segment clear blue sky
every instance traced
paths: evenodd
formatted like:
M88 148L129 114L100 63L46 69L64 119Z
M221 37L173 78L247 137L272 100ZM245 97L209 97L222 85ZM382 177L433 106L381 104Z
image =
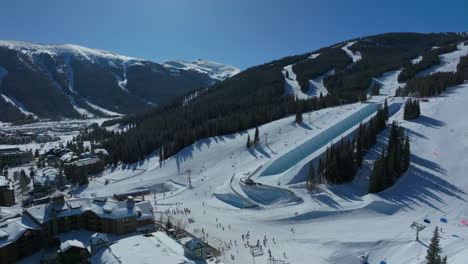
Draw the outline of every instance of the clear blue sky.
M394 1L378 0L257 0L70 0L12 0L2 2L0 6L0 39L22 40L43 43L72 43L151 60L158 62L174 58L189 60L201 58L217 61L245 68L290 55L304 53L351 38L388 32L423 32L468 31L468 0L425 1L415 0Z

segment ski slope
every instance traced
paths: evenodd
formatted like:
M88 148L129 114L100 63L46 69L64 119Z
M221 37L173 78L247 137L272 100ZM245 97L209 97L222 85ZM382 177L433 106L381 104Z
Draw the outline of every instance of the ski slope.
M315 97L320 96L321 93L324 96L328 94L328 92L324 85L323 80L328 75L333 73L333 70L330 71L320 76L309 81L309 89L305 94L302 90L297 80L297 77L292 68L294 64L290 64L292 65L285 66L282 71L283 75L285 79L285 94L289 95L293 95L299 99L307 99L311 97ZM308 57L312 59L318 57L319 53L317 56Z
M457 50L452 52L440 55L439 56L441 63L421 72L418 73L417 76L421 76L428 75L438 72L456 72L457 70L457 66L460 61L460 57L468 55L468 45L464 45L464 43L461 43L457 45Z
M249 187L239 184L240 179L252 175L259 167L264 168L281 156L295 149L365 106L360 103L316 111L309 116L304 112L304 124L295 124L292 116L260 126L261 144L249 150L245 147L248 132L252 138L254 133L253 129L230 135L201 140L160 164L156 155L135 164L123 165L105 172L101 177L93 179L87 187L78 191L76 195L111 195L116 192L147 188L158 190L156 197L157 215L167 208L186 207L192 209L192 214L171 216L176 220L183 222L187 229L196 234L202 227L209 235L207 239L210 244L220 247L235 241L222 259L227 263L252 263L252 257L241 238L242 234L250 233L250 245L267 238L267 247L275 258L285 260L290 263L345 264L360 263L359 255L364 252L369 254L369 264L377 264L384 259L389 263L425 264L424 259L433 229L437 225L443 228L441 245L451 264L465 264L468 253L468 227L459 223L468 219L468 180L466 176L468 155L468 120L457 113L468 112L468 83L448 89L447 93L421 103L422 117L412 121L404 121L402 108L394 111L390 121L397 120L410 137L412 153L410 168L393 187L379 194L366 194L368 178L372 163L386 145L388 129L379 136L377 145L364 157L364 164L353 182L340 185L321 185L311 193L306 190L303 181L290 181L307 172L307 160L301 161L284 172L280 176L252 177L257 181L279 189ZM395 82L398 72L392 72L376 79L384 84L381 91L382 95L375 98L379 103L399 85ZM433 221L420 234L421 243L414 241L415 231L409 227L414 220L420 223L426 216ZM269 253L254 258L257 263L266 263ZM292 200L284 190L288 190L301 199L300 203ZM188 188L188 170L191 170L192 189ZM440 223L440 217L446 217L449 223ZM388 102L401 103L396 97ZM194 223L188 223L188 218L196 219ZM235 255L235 260L231 260L230 254ZM268 133L266 145L264 133ZM146 198L155 201L151 195Z
M23 114L27 116L31 116L35 119L38 119L37 115L29 111L28 110L21 102L14 98L6 95L4 94L0 94L4 101L10 104L15 107Z
M352 50L348 49L356 43L356 41L353 41L349 42L341 48L344 52L345 51L352 60L353 62L353 64L357 62L362 59L361 53L359 51L355 52L351 51Z

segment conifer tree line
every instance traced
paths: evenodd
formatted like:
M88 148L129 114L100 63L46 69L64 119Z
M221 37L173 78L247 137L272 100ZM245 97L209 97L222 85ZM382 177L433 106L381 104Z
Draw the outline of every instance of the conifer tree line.
M409 98L405 103L404 110L404 120L411 120L415 119L419 117L421 113L420 108L419 100Z
M392 124L386 150L382 151L381 155L374 163L369 182L368 193L375 193L380 192L392 186L398 179L410 166L410 146L409 137L404 132L403 128L397 125L395 121Z
M447 88L463 84L465 80L468 80L468 56L462 56L457 67L457 72L437 72L429 75L416 77L408 81L406 86L403 88L398 88L396 92L396 96L418 96L422 97L431 96L437 95L443 93Z
M427 251L426 260L427 260L427 264L447 264L447 256L442 257L441 253L442 249L440 245L440 238L439 229L437 226L434 231L433 236L431 240L431 242Z
M210 86L200 88L200 96L188 102L182 97L153 109L114 120L104 122L103 127L119 123L129 128L124 132L112 132L100 127L87 132L83 139L97 142L110 153L109 162L115 165L119 162L132 163L143 159L157 150L163 148L163 158L167 159L200 139L231 134L258 126L299 112L310 111L356 102L360 99L364 100L372 77L379 76L385 72L398 69L404 61L408 61L434 45L441 46L458 41L466 37L456 34L440 34L392 33L369 37L365 40L359 40L351 48L362 53L362 60L350 67L350 57L339 47L329 47L313 52L321 55L313 59L308 59L311 53L288 57L248 69L228 79ZM335 73L324 78L324 82L329 95L309 98L305 100L298 100L291 95L285 95L285 77L282 72L285 66L292 65L298 81L306 85L311 78L335 69Z
M260 142L259 130L258 127L256 127L254 136L254 140L252 142L250 139L250 135L248 135L247 140L247 148L253 147L258 145L257 144Z
M417 73L430 68L431 67L440 64L439 54L454 52L457 48L457 44L450 44L445 46L434 49L423 55L421 61L415 64L407 64L403 70L402 70L398 76L398 82L405 82L413 78Z
M317 174L315 171L314 165L311 163L309 168L306 186L310 191L316 183L342 184L353 180L358 169L361 167L364 156L376 142L377 135L385 129L388 118L388 106L386 100L384 106L378 110L375 116L365 125L361 123L356 134L352 140L343 139L339 142L329 147L326 151L323 157L319 159L318 163Z

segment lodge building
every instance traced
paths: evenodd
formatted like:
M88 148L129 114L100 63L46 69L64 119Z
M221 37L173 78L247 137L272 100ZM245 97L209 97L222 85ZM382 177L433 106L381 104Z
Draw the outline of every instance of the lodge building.
M65 199L64 195L60 194L55 194L51 199L50 203L38 205L24 210L22 213L7 219L0 219L0 264L6 264L32 254L40 248L43 241L60 233L81 229L103 233L108 233L120 235L136 232L150 232L156 230L152 206L149 201L135 202L133 198L129 197L126 201L117 201L110 198L81 198Z

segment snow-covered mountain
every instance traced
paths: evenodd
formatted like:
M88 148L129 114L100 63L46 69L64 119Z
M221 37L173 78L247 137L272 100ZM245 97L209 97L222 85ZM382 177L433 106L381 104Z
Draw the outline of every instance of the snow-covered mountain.
M223 64L205 60L199 59L192 62L189 62L181 60L170 60L163 63L163 66L170 67L168 68L173 68L185 70L193 70L201 73L208 74L212 79L217 80L223 80L228 78L239 73L241 70L233 66Z
M241 70L234 67L218 63L199 60L181 67L171 66L166 63L160 64L146 60L120 55L110 52L70 44L48 45L20 41L0 40L0 110L10 113L0 118L4 121L11 121L25 118L25 113L30 113L29 117L49 118L66 117L73 118L83 116L90 117L97 116L120 115L144 110L169 101L176 97L202 86L206 86L229 77Z

